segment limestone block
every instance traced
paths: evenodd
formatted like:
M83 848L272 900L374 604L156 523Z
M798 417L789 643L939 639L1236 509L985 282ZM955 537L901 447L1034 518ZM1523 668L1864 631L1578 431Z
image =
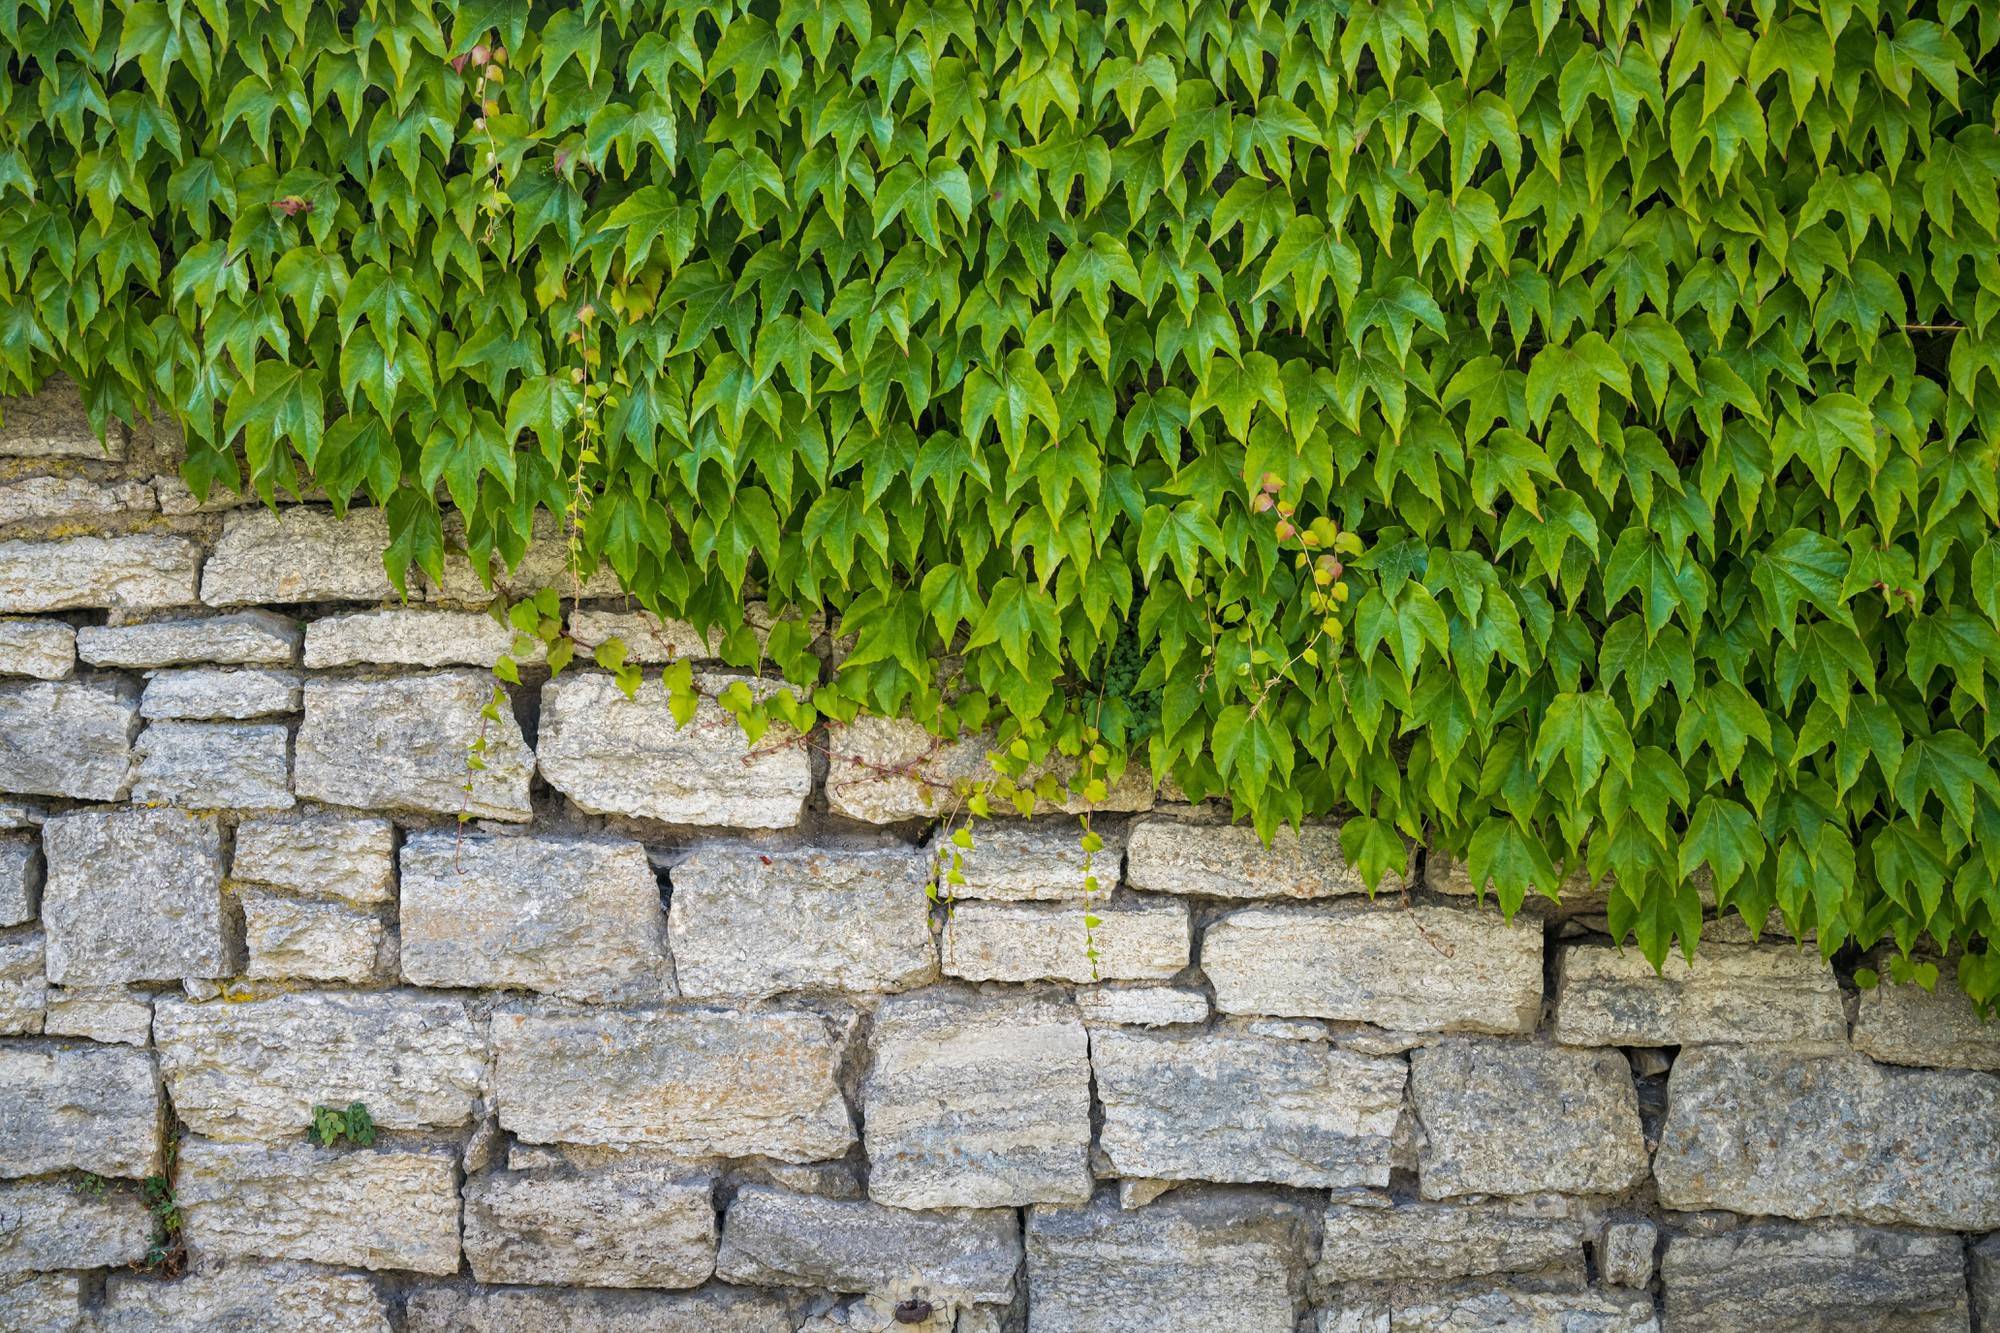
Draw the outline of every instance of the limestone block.
M93 1327L99 1333L156 1333L169 1329L251 1333L252 1329L305 1333L389 1333L391 1327L384 1298L367 1274L338 1272L303 1263L210 1260L173 1281L114 1273L107 1281L104 1303Z
M0 926L11 926L33 921L39 914L44 864L39 842L33 835L0 836Z
M1653 1277L1660 1230L1654 1222L1642 1219L1622 1219L1608 1222L1603 1228L1598 1241L1598 1267L1603 1280L1613 1285L1642 1289L1648 1287Z
M357 507L338 519L330 511L301 506L274 511L259 507L232 511L225 516L223 532L202 574L201 600L211 606L390 600L397 596L382 561L390 539L384 510Z
M1104 1120L1098 1144L1114 1174L1127 1177L1228 1182L1269 1182L1307 1187L1389 1184L1392 1137L1402 1107L1407 1068L1401 1059L1359 1056L1319 1042L1299 1042L1218 1032L1187 1036L1100 1029L1091 1034L1091 1056Z
M951 987L885 999L877 1013L873 1035L873 1063L860 1089L872 1199L900 1208L1008 1207L1037 1202L1081 1202L1090 1198L1090 1075L1086 1035L1073 1003L1058 993L1037 991L983 995Z
M436 667L459 665L491 667L500 657L510 655L515 631L483 612L417 608L398 608L344 613L316 619L306 627L304 659L308 668L333 668L373 664ZM541 657L538 643L533 658Z
M1422 1197L1436 1200L1472 1194L1526 1195L1539 1193L1616 1194L1636 1186L1646 1175L1648 1162L1630 1068L1621 1053L1479 1038L1451 1038L1412 1053L1410 1090L1424 1136L1417 1149Z
M677 978L684 995L756 998L796 990L831 990L864 993L894 992L928 984L938 976L937 948L931 932L927 858L913 849L809 847L765 852L749 847L708 845L673 866L669 929Z
M0 674L25 676L43 680L58 680L71 675L76 661L76 630L63 621L28 619L0 619Z
M54 984L83 986L226 976L232 970L221 895L222 842L217 818L179 810L118 808L49 818L42 831L48 866L43 902L49 980Z
M865 717L829 728L826 790L829 809L838 815L875 824L939 818L956 808L960 790L993 779L997 774L987 757L996 740L984 733L946 742L932 736L920 723L900 718ZM1150 809L1155 796L1142 764L1134 764L1094 803L1066 794L1056 807L1056 813L1079 815L1086 812L1117 813ZM1048 772L1066 786L1076 773L1075 761L1064 761L1029 771L1021 780L1026 787ZM1036 813L1050 813L1044 805Z
M132 789L132 800L175 804L202 809L286 810L296 803L289 782L290 733L284 724L220 722L153 722L140 736L134 750L139 762Z
M201 549L188 538L163 534L134 534L119 536L79 536L56 540L12 540L0 542L0 614L33 613L84 607L99 607L138 612L193 604Z
M1118 897L1096 900L1088 909L1082 904L970 901L957 904L947 920L943 942L944 970L949 975L974 980L1012 981L1059 980L1076 981L1170 979L1189 965L1192 945L1188 904L1169 900ZM1086 916L1095 917L1097 925L1087 928ZM1088 955L1093 946L1100 956L1094 961Z
M1333 1307L1317 1314L1314 1333L1466 1333L1472 1330L1507 1330L1511 1333L1659 1333L1660 1327L1650 1296L1639 1292L1540 1287L1484 1280L1455 1283L1416 1281L1351 1287L1341 1290Z
M47 987L44 966L44 940L42 932L34 930L0 934L0 1035L36 1034L42 1032L47 1004Z
M628 700L611 675L584 670L550 681L543 689L539 742L542 770L549 783L587 813L631 815L676 824L746 828L782 828L797 825L812 785L810 757L789 728L775 723L752 748L736 720L712 697L740 680L760 699L781 687L778 683L718 673L696 673L693 682L702 695L686 727L675 725L659 678L647 678L635 697Z
M1946 966L1933 991L1892 981L1884 968L1880 984L1861 993L1851 1039L1855 1048L1884 1064L2000 1071L2000 1022L1985 1022Z
M88 521L123 514L152 512L156 507L154 491L148 482L125 480L99 480L78 476L41 475L24 477L0 484L0 524L67 519Z
M1686 1211L1716 1208L1751 1214L1798 1218L1840 1216L1866 1222L1973 1231L2000 1230L2000 1077L1965 1071L1907 1070L1878 1065L1860 1055L1823 1056L1744 1047L1709 1047L1681 1051L1669 1080L1669 1109L1654 1169L1663 1206Z
M1334 905L1253 907L1230 912L1206 929L1201 963L1214 988L1219 1012L1362 1021L1404 1031L1531 1032L1538 1025L1543 987L1543 936L1538 924L1524 917L1509 925L1498 913L1439 906L1351 903Z
M25 1333L76 1333L84 1327L83 1277L76 1273L50 1273L11 1278L0 1277L0 1327Z
M1091 1026L1124 1025L1149 1028L1205 1022L1209 1015L1208 998L1201 990L1187 987L1132 985L1103 985L1077 988L1075 997L1081 1016Z
M153 1057L147 1052L107 1047L61 1047L39 1044L0 1044L0 1087L8 1091L0 1100L0 1177L32 1176L73 1169L110 1177L142 1177L157 1172L164 1115Z
M152 1002L148 995L116 987L51 988L48 995L48 1009L42 1032L49 1037L82 1037L95 1042L145 1047L151 1042Z
M199 1258L299 1260L348 1268L397 1269L436 1274L456 1273L460 1260L456 1153L438 1150L327 1150L305 1145L226 1143L191 1137L181 1145L176 1191L189 1250Z
M0 1183L0 1278L34 1272L121 1266L143 1262L152 1239L152 1219L147 1206L136 1191L118 1187L88 1189L77 1183L53 1179Z
M1966 1333L1971 1326L1961 1241L1956 1237L1849 1226L1755 1223L1714 1235L1675 1235L1668 1241L1661 1269L1667 1324L1675 1333L1736 1333L1740 1330L1783 1328L1789 1333Z
M1548 1216L1507 1202L1439 1203L1400 1199L1388 1207L1357 1206L1336 1201L1325 1212L1323 1246L1315 1274L1324 1283L1406 1279L1431 1281L1512 1272L1532 1272L1566 1264L1581 1269L1582 1225L1567 1216Z
M658 883L643 848L634 841L518 835L459 835L453 830L411 836L401 852L401 970L406 981L423 986L521 989L589 1001L647 1001L674 994Z
M2000 1329L2000 1234L1990 1235L1968 1247L1968 1282L1974 1326L1982 1330Z
M645 612L581 608L571 614L568 632L582 646L593 650L614 637L626 645L626 663L660 666L680 659L719 660L724 637L719 629L704 637L687 621L660 619ZM759 632L760 646L766 636Z
M1253 827L1155 814L1135 821L1128 836L1126 880L1135 889L1236 899L1312 899L1365 893L1368 887L1358 871L1348 865L1340 845L1339 823L1311 823L1298 830L1282 828L1268 848ZM1407 884L1401 875L1390 875L1380 888L1394 894Z
M687 1157L764 1155L792 1163L839 1157L856 1138L838 1080L846 1046L846 1024L801 1007L720 1008L683 1004L656 1009L567 1014L501 1013L492 1020L495 1095L501 1125L528 1143L560 1142L661 1148Z
M517 822L530 818L528 788L535 760L511 711L502 703L497 721L480 717L495 687L491 676L472 671L449 671L376 680L314 678L305 685L305 716L295 741L295 789L300 797L360 808L411 809ZM484 736L483 771L471 772L466 765L470 746Z
M307 897L338 899L359 906L373 906L395 900L394 827L387 818L313 814L278 817L246 818L237 826L231 872L233 878L276 886Z
M970 831L973 846L962 849L951 841L951 830L941 825L928 844L944 871L951 869L953 856L964 883L947 886L951 894L962 899L1081 901L1087 876L1098 878L1100 890L1109 891L1119 883L1126 839L1125 831L1108 820L1093 821L1092 830L1104 843L1103 849L1087 857L1081 846L1084 832L1079 819L981 820Z
M77 631L77 651L81 659L96 666L139 669L192 664L287 667L298 661L301 633L295 619L263 609L192 619L167 620L120 626L88 626Z
M779 1293L713 1286L692 1293L523 1287L468 1290L457 1286L428 1286L415 1289L409 1301L403 1333L793 1333L804 1313L799 1299Z
M1556 1040L1571 1045L1661 1046L1706 1043L1777 1042L1845 1044L1846 1020L1838 983L1830 967L1815 954L1789 947L1727 945L1705 942L1692 963L1678 953L1670 954L1658 974L1638 951L1591 943L1562 949L1553 1028Z
M717 1229L712 1180L658 1165L631 1165L586 1171L492 1172L468 1180L464 1193L464 1248L473 1274L480 1282L603 1287L687 1288L706 1282L716 1266Z
M161 671L151 675L141 699L141 716L150 719L178 719L199 721L238 720L298 712L302 694L301 678L296 671L263 669L234 670L199 668Z
M111 677L47 682L0 683L0 791L107 801L123 800L133 778L132 742L139 729L137 685Z
M32 396L0 398L0 456L44 458L69 457L116 461L125 458L129 439L123 425L115 421L109 423L106 435L101 438L91 424L78 386L66 376L51 375Z
M388 928L376 913L337 901L302 900L279 894L245 890L237 895L244 915L247 962L246 975L255 978L336 981L362 984L383 975Z

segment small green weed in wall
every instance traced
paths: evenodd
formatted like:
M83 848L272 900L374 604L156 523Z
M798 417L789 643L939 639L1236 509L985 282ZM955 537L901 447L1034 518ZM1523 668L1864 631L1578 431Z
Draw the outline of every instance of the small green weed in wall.
M321 1147L332 1148L344 1141L354 1146L367 1147L375 1143L376 1127L364 1103L356 1101L344 1108L316 1105L313 1109L309 1137Z

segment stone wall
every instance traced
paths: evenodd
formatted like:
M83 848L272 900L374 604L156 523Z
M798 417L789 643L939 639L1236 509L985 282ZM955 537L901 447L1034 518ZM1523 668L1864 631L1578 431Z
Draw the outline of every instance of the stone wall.
M951 905L925 896L941 829L925 782L978 773L982 754L887 722L749 745L713 703L676 729L653 682L631 702L598 674L525 675L467 793L464 762L505 636L464 573L397 603L381 573L379 517L198 504L174 478L172 442L142 431L99 445L61 390L8 407L0 435L0 1094L0 1329L803 1330L1315 1330L1961 1330L2000 1319L2000 1041L1947 989L1854 989L1853 966L1718 928L1696 963L1653 970L1609 944L1590 892L1507 926L1443 859L1413 848L1413 879L1368 900L1326 826L1263 847L1249 834L1128 781L1105 804L1092 973L1073 819L982 824ZM644 625L597 583L581 590L580 635L625 634L642 661L710 651L687 627ZM380 1129L371 1147L313 1145L313 1108L359 1102ZM167 1181L182 1223L177 1249L148 1208L147 1178ZM560 571L555 545L533 554L527 584Z

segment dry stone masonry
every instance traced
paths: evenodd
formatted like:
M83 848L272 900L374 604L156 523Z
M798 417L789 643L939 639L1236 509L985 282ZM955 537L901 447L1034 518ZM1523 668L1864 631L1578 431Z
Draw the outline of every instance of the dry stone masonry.
M747 741L713 695L785 687L716 660L719 643L635 613L601 577L578 589L578 637L622 636L651 674L633 700L602 672L525 667L494 717L481 718L510 637L466 568L398 600L383 574L381 515L195 502L158 432L93 436L74 390L60 384L0 420L0 1329L92 1333L293 1328L398 1333L1457 1333L1496 1328L1542 1333L1956 1333L2000 1329L2000 1037L1954 989L1854 982L1885 964L1735 932L1659 973L1610 942L1592 885L1506 924L1450 861L1413 846L1408 871L1370 897L1328 822L1263 842L1130 777L1090 817L1105 849L1086 859L1078 810L977 824L940 899L934 869L952 846L950 783L990 772L978 737L939 747L907 723L875 720ZM686 656L706 697L685 727L669 716L657 669ZM314 1110L363 1106L372 1141L313 1141ZM515 589L561 575L561 535L551 527ZM483 734L485 767L467 781L467 745Z

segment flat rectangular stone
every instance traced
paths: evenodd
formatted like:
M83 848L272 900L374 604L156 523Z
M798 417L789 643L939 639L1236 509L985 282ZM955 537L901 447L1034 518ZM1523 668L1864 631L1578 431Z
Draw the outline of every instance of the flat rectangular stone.
M919 723L905 718L861 717L850 723L833 725L828 731L826 793L830 812L847 818L878 824L934 819L958 808L963 787L992 780L997 774L988 757L998 742L989 732L942 742ZM1155 796L1143 764L1131 764L1099 801L1090 802L1068 790L1077 773L1077 761L1059 758L1019 776L1022 788L1030 788L1043 776L1055 777L1063 793L1053 802L1040 801L1034 814L1122 813L1151 808ZM1011 810L1003 801L995 806Z
M408 1302L404 1333L794 1333L806 1316L803 1301L787 1294L713 1286L694 1292L678 1293L644 1291L516 1287L467 1290L458 1286L425 1286L414 1289Z
M0 1279L0 1327L31 1333L75 1333L85 1327L83 1277L76 1273L51 1273Z
M159 1083L150 1053L110 1047L61 1047L36 1043L0 1043L0 1087L8 1091L0 1100L0 1177L34 1176L74 1169L109 1177L141 1177L158 1172L164 1119Z
M1009 1210L910 1211L863 1200L834 1200L754 1184L739 1190L726 1215L716 1275L737 1285L777 1285L862 1293L888 1290L919 1277L926 1291L965 1303L1011 1304L1023 1250L1016 1216Z
M733 716L713 696L740 680L760 699L783 687L775 682L718 673L695 673L694 684L702 696L686 727L675 725L659 678L649 677L629 700L610 674L584 670L552 680L543 689L539 741L541 771L550 784L586 813L631 815L675 824L745 828L782 828L797 825L812 787L810 756L785 725L776 723L752 747Z
M316 1333L391 1333L387 1306L374 1281L365 1274L332 1271L312 1264L240 1260L202 1265L174 1280L114 1273L107 1279L103 1305L96 1315L92 1333L160 1333L164 1330L213 1330L218 1333L315 1329Z
M719 629L705 637L686 621L664 620L645 612L580 608L572 613L569 623L569 635L584 647L594 649L614 638L625 644L627 664L660 665L679 660L713 661L720 660L724 636ZM760 647L767 635L759 632Z
M676 973L683 995L754 998L809 989L882 994L931 983L938 975L937 947L931 932L927 858L906 847L771 849L719 845L702 847L672 867L669 930Z
M0 926L11 926L34 921L39 914L44 864L39 840L32 835L0 835Z
M119 808L49 818L42 832L48 867L43 899L49 979L53 984L81 986L223 977L232 970L221 892L222 862L221 831L216 817L178 810Z
M79 476L44 475L24 477L0 484L0 524L66 519L75 520L99 519L116 515L152 512L156 507L154 491L148 482L127 480L100 480Z
M1560 1265L1582 1271L1583 1227L1568 1216L1550 1216L1507 1202L1452 1204L1399 1199L1391 1207L1366 1207L1333 1202L1325 1212L1323 1248L1314 1274L1323 1283L1406 1279L1437 1280L1513 1272L1530 1273Z
M2000 1234L1990 1235L1968 1247L1968 1284L1975 1327L1981 1330L2000 1329Z
M956 865L963 884L942 884L940 890L956 897L1015 901L1025 900L1078 901L1084 897L1086 876L1096 877L1101 890L1113 889L1119 882L1126 838L1124 830L1106 821L1094 821L1092 830L1104 843L1102 850L1087 856L1082 847L1084 831L1078 819L981 820L969 828L972 847L959 848L952 839L953 830L941 825L928 844L944 875Z
M1556 1040L1571 1045L1661 1046L1725 1042L1846 1043L1846 1019L1838 982L1830 967L1815 955L1792 948L1704 943L1692 963L1678 953L1670 954L1658 974L1638 951L1597 944L1572 945L1561 951L1553 1029Z
M1340 845L1339 823L1310 823L1297 830L1281 828L1268 848L1253 827L1156 815L1139 818L1131 827L1126 854L1126 881L1134 889L1237 899L1281 898L1306 899L1366 893L1368 887L1359 872L1348 865ZM1394 894L1407 886L1404 876L1392 875L1385 878L1380 889Z
M141 700L141 715L148 719L178 719L204 721L249 719L299 711L303 685L296 671L261 669L232 670L199 668L156 672L149 679Z
M944 973L972 980L1025 981L1046 979L1080 982L1171 978L1188 966L1192 946L1190 916L1185 902L1108 896L1089 906L1026 902L967 902L956 904L947 918L943 941ZM1094 960L1088 955L1093 946L1099 956ZM1087 926L1086 917L1095 918L1095 927Z
M1295 1328L1310 1231L1306 1209L1263 1192L1240 1189L1180 1189L1135 1211L1122 1211L1110 1190L1083 1207L1036 1206L1027 1212L1026 1233L1031 1333L1126 1333L1130 1330L1239 1330L1277 1333Z
M127 456L127 434L124 426L113 419L102 438L92 426L78 386L66 376L50 375L35 395L0 399L0 456L45 458L69 457L117 461Z
M395 830L391 821L383 817L315 814L243 819L237 826L231 870L232 878L285 888L302 896L335 899L365 907L395 901Z
M140 761L132 789L132 800L176 804L191 808L268 810L289 808L296 803L289 784L290 730L283 724L213 722L154 722L140 735L134 751Z
M94 1042L146 1047L151 1039L152 1002L150 996L116 987L94 988L51 988L48 997L48 1009L42 1032L49 1037L82 1037Z
M1946 966L1932 991L1912 983L1895 983L1882 968L1882 980L1872 988L1861 991L1851 1039L1854 1047L1880 1062L1897 1065L2000 1071L2000 1022L1984 1021Z
M76 660L76 630L66 622L51 620L19 619L0 619L0 674L25 676L43 680L60 680L72 674Z
M561 1142L661 1148L687 1157L763 1155L792 1163L838 1158L855 1139L853 1123L839 1085L848 1025L805 1008L770 1006L747 1010L676 1004L658 1009L569 1014L501 1013L492 1019L494 1093L501 1125L529 1143Z
M436 667L462 665L489 667L511 652L516 632L484 612L417 608L398 608L337 614L312 621L306 628L304 659L308 668L332 668L372 664ZM516 660L539 659L543 654L538 641L534 652Z
M1124 1025L1148 1028L1206 1022L1209 1016L1208 998L1203 991L1189 987L1130 985L1100 985L1076 988L1075 997L1082 1019L1090 1026Z
M873 1062L860 1087L872 1199L900 1208L1009 1207L1038 1202L1082 1202L1090 1198L1090 1073L1085 1030L1069 998L1051 990L984 994L954 988L938 988L883 1000L873 1029Z
M443 1150L343 1149L217 1142L191 1137L181 1144L176 1190L189 1249L199 1257L299 1260L349 1268L396 1269L435 1274L455 1273L460 1263L457 1153Z
M97 666L140 669L196 664L284 667L297 663L301 634L296 620L262 609L227 614L117 626L87 626L77 631L77 651L82 660Z
M1422 1197L1433 1200L1473 1194L1526 1195L1542 1193L1619 1194L1646 1178L1648 1161L1630 1067L1622 1053L1480 1038L1449 1038L1411 1054L1411 1096L1423 1134L1417 1150Z
M531 817L528 790L536 759L503 697L497 721L480 717L496 686L490 674L459 670L375 680L316 678L305 683L304 718L295 741L295 790L300 797L351 807L422 810L521 823ZM472 744L484 736L483 771L473 772L466 766Z
M705 1283L715 1269L717 1228L712 1179L659 1165L630 1165L584 1171L490 1172L469 1179L464 1190L464 1249L473 1274L480 1282L618 1287L687 1288Z
M152 1220L149 1209L135 1190L100 1185L94 1190L77 1181L45 1180L0 1183L0 1278L35 1272L137 1265L144 1260L152 1240Z
M42 1032L47 1004L47 986L44 968L44 941L42 931L32 930L0 934L0 1035L33 1035Z
M1402 1109L1407 1067L1401 1059L1359 1056L1327 1045L1218 1032L1187 1036L1100 1029L1091 1032L1091 1057L1103 1119L1098 1146L1113 1174L1133 1178L1275 1183L1311 1187L1389 1184L1394 1129Z
M1214 987L1219 1012L1361 1021L1404 1031L1533 1032L1539 1021L1543 984L1543 936L1538 922L1524 917L1509 926L1497 912L1435 906L1353 903L1321 906L1278 906L1237 909L1208 927L1202 945L1202 967Z
M1840 1216L1866 1222L1979 1232L2000 1229L2000 1077L1967 1071L1906 1070L1878 1065L1861 1055L1805 1055L1764 1048L1700 1047L1681 1051L1669 1081L1669 1109L1654 1167L1663 1206L1683 1210L1722 1209L1749 1214L1798 1218Z
M187 538L162 534L135 534L109 537L81 536L48 541L14 540L0 542L0 613L35 613L83 607L101 607L127 611L144 611L193 604L201 549Z
M1660 1327L1650 1295L1638 1292L1546 1287L1487 1279L1450 1283L1420 1280L1380 1284L1353 1284L1339 1291L1331 1308L1317 1314L1313 1333L1466 1333L1472 1330L1507 1330L1511 1333L1659 1333Z
M396 595L382 560L390 541L385 511L373 508L354 508L338 519L329 511L306 507L287 508L274 512L262 507L232 511L225 516L223 532L203 572L200 600L212 606L350 601L371 602L392 600Z
M134 683L117 677L44 682L0 683L0 791L66 797L96 801L123 800L132 781L132 742L139 729L138 690Z
M320 993L294 992L242 1003L199 1003L163 996L154 1009L154 1041L178 1118L197 1133L224 1140L293 1138L309 1128L314 1105L346 1106L360 1100L381 1129L448 1128L470 1123L485 1064L487 1042L462 1001L396 991Z
M1675 1235L1668 1240L1661 1272L1667 1324L1676 1333L1731 1333L1751 1329L1783 1329L1790 1333L1967 1333L1971 1326L1962 1245L1958 1237L1847 1226L1765 1222L1713 1235Z
M401 968L405 980L420 986L522 989L586 1001L641 1002L674 995L659 885L643 848L635 841L514 835L460 837L454 830L412 835L401 853Z
M376 913L337 901L302 900L278 894L246 890L238 893L245 920L245 940L248 957L246 975L255 978L338 981L362 984L378 979L384 973L386 924Z

